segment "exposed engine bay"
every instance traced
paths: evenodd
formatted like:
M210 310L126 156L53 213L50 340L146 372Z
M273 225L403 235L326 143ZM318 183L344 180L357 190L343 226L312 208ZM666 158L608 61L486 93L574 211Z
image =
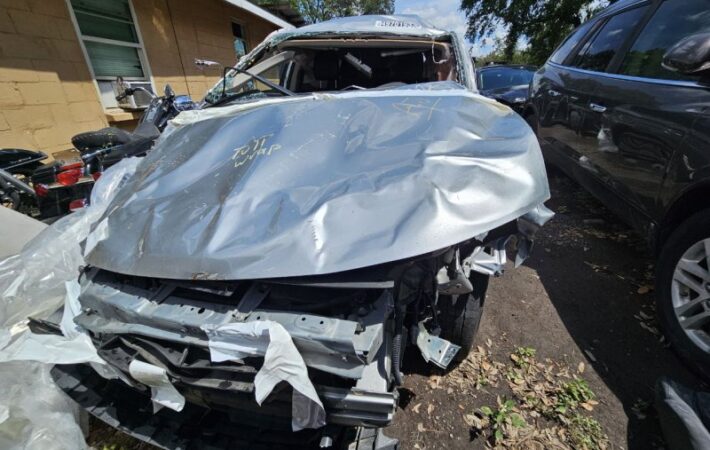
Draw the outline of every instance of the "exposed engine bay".
M475 301L484 297L488 277L502 275L506 261L506 245L513 239L521 258L529 249L533 233L550 215L544 211L528 215L480 237L421 257L329 275L241 281L175 280L124 275L88 266L81 275L80 312L73 321L89 333L98 353L124 382L145 391L132 375L131 362L139 360L164 370L188 403L228 414L233 413L274 415L285 429L290 420L296 429L324 427L324 443L337 439L342 427L383 427L391 422L398 400L396 387L402 383L401 366L405 351L420 353L425 360L444 369L467 354L471 342L458 345L445 338L457 338L451 319L471 301L469 295L476 289ZM254 410L255 376L265 364L264 355L237 359L228 354L228 360L216 360L214 348L224 338L216 330L237 323L252 326L272 322L280 324L288 333L308 369L308 373L326 415L318 415L306 400L297 406L285 386L273 391L258 410ZM60 331L49 321L34 321L33 330L42 333Z

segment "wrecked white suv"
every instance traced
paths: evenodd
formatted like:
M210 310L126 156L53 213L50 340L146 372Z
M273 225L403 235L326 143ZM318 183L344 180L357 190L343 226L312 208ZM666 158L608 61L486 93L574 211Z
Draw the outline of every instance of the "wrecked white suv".
M145 441L168 448L337 447L353 439L377 449L395 444L368 431L389 424L395 411L403 357L420 358L443 368L467 356L480 320L489 276L500 274L506 261L506 243L516 237L518 264L528 255L534 232L552 216L542 203L550 197L544 166L534 133L514 111L477 94L471 62L461 41L453 33L437 30L414 16L363 16L336 20L272 34L208 93L203 110L182 112L114 196L87 239L75 323L87 333L104 363L100 375L87 364L59 365L53 371L58 384L89 412ZM52 321L32 321L34 332L60 332Z

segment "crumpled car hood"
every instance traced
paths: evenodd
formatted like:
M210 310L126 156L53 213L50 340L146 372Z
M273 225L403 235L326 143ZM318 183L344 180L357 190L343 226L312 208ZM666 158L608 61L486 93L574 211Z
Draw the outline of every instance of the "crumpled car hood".
M87 263L124 274L179 279L241 279L298 276L339 272L417 256L467 240L521 216L549 198L547 179L537 139L523 120L510 109L450 83L433 83L412 87L273 99L222 108L182 113L112 201L87 240Z

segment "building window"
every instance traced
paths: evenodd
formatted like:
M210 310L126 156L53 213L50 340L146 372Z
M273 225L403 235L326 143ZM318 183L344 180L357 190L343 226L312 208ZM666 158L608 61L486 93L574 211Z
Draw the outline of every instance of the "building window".
M150 88L149 77L144 51L129 0L69 0L78 33L94 77L98 83L104 107L117 107L112 83L120 76L127 81L139 82L144 81L147 88Z
M244 26L236 22L232 22L232 31L234 39L234 47L237 58L238 59L245 55L248 51Z

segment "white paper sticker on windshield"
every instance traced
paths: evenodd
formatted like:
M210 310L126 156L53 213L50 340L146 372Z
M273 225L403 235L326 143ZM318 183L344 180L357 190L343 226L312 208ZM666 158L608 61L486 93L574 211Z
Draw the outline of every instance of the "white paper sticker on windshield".
M412 22L408 22L400 20L379 20L375 22L375 27L396 28L421 28L420 24Z

